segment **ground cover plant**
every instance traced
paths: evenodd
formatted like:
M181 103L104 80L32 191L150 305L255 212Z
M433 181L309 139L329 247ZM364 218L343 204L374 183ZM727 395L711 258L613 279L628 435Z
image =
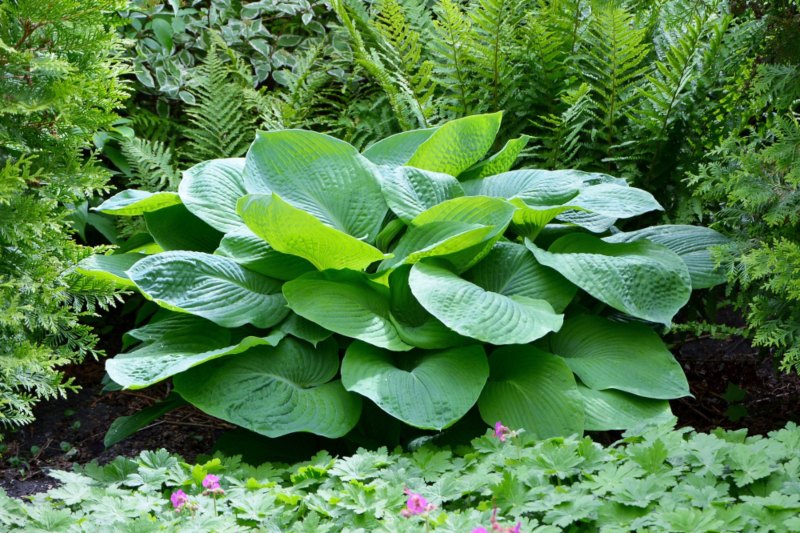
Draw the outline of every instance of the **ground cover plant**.
M136 458L119 458L105 466L90 464L73 472L57 471L51 473L62 485L25 503L0 494L0 522L7 531L163 531L407 531L478 532L496 530L531 532L586 531L792 531L800 528L800 461L796 458L800 432L794 423L765 437L748 437L745 431L700 433L667 425L646 427L605 448L587 438L568 437L542 440L525 433L513 436L504 426L457 449L422 446L412 451L362 450L351 456L335 458L324 451L301 463L249 466L236 457L216 457L191 465L164 450L144 452Z
M186 171L178 193L124 190L97 207L100 212L125 216L144 215L152 241L129 253L91 257L78 268L89 277L115 281L123 288L136 289L163 308L145 325L127 333L131 350L106 362L110 379L124 388L143 388L171 377L179 396L209 414L270 437L305 431L328 437L344 437L358 424L363 406L419 429L441 430L455 424L476 405L486 424L501 419L540 438L592 430L625 429L646 420L669 416L668 400L690 394L683 372L650 325L669 325L694 288L710 287L723 280L713 269L708 247L725 240L710 229L688 226L651 227L627 233L615 231L614 222L661 208L651 195L607 174L526 169L509 171L525 141L517 138L486 159L500 126L501 113L459 118L438 128L401 133L376 143L361 154L349 144L315 132L299 130L259 132L245 158L209 160Z

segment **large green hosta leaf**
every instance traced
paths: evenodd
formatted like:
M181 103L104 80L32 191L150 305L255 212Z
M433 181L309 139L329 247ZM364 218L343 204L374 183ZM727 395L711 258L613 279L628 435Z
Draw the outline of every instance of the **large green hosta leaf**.
M431 349L441 349L473 343L473 340L462 336L450 329L421 306L412 293L409 285L410 265L405 265L392 271L389 277L390 307L390 318L400 337L403 341L418 348Z
M193 214L184 205L180 204L150 212L146 212L144 216L148 231L159 246L164 250L185 250L211 253L217 248L223 235L218 231Z
M664 225L645 228L640 230L624 233L619 233L603 239L607 242L617 243L638 241L644 239L663 245L678 254L687 266L691 277L693 289L709 288L722 283L726 281L724 273L715 268L715 262L711 255L711 248L729 243L729 239L721 234L709 228L686 225Z
M337 271L332 270L306 274L285 284L283 291L289 306L295 313L331 331L394 351L409 351L412 347L401 340L400 336L389 315L389 292L387 287L372 281L364 274L347 270Z
M372 263L384 259L385 255L378 249L346 233L325 224L310 214L289 204L276 195L265 195L255 194L244 197L239 203L239 211L246 224L254 233L268 242L272 248L280 252L303 258L320 270L331 269L344 269L363 270Z
M214 228L224 233L232 231L242 226L243 222L237 213L236 207L238 199L247 194L244 185L243 174L245 162L244 158L230 158L206 161L196 165L185 171L179 187L179 193L184 205L195 215Z
M284 130L269 132L259 132L246 157L245 188L250 193L275 193L287 202L312 215L329 226L368 242L373 242L379 232L387 209L376 173L377 169L353 147L347 143L323 134L305 130Z
M529 346L515 346L496 349L489 358L490 377L479 399L478 404L482 419L493 426L498 421L511 428L520 428L540 439L582 433L584 428L584 411L583 400L571 371L561 358Z
M293 279L307 272L315 270L314 266L303 258L279 252L271 247L266 241L256 235L245 225L224 236L215 254L227 257L250 270L280 280L288 280Z
M428 139L421 143L406 164L413 167L457 176L482 159L492 146L500 126L502 118L502 113L498 113L470 116L451 121L439 127Z
M662 208L651 194L640 189L629 187L624 181L607 175L572 171L518 170L464 183L465 192L470 195L481 195L511 199L521 210L515 215L514 224L526 229L527 233L536 233L535 228L540 228L555 218L581 226L594 232L606 231L618 218L627 218Z
M137 262L146 256L144 254L132 253L124 253L126 254L104 255L93 255L86 258L79 262L75 270L85 276L112 282L117 286L121 288L134 288L135 284L130 279L126 271L130 268Z
M675 314L688 301L691 290L691 280L685 264L674 252L662 246L646 241L622 244L612 244L590 235L582 234L571 234L560 238L551 245L548 251L542 250L526 239L526 244L539 262L554 269L589 294L614 308L639 318L668 325Z
M156 193L132 189L123 191L106 200L100 205L93 209L104 213L119 216L134 216L176 205L181 203L181 199L177 193L164 191Z
M421 144L432 136L438 128L412 130L399 133L376 142L366 149L362 155L377 165L384 165L392 167L405 165L411 158Z
M401 237L393 251L394 256L382 262L378 271L388 270L403 263L412 264L428 257L438 257L447 260L457 271L463 271L480 261L502 235L512 218L515 208L504 200L482 197L459 197L441 203L430 208L413 219L407 232Z
M617 323L598 316L584 314L567 318L561 330L548 338L551 352L565 358L566 363L585 385L596 390L617 389L647 398L672 399L690 395L688 383L681 367L656 333L643 325Z
M523 136L519 138L509 140L501 150L489 158L471 167L459 175L457 179L464 181L477 179L505 172L509 170L516 161L519 155L528 143L529 137Z
M501 294L487 291L478 286L463 279L443 266L432 263L418 263L410 270L409 285L415 297L425 309L450 328L462 335L498 345L528 343L560 328L563 320L563 315L556 314L549 302L522 296L507 297Z
M145 344L127 353L121 354L106 361L106 370L112 380L124 388L137 389L146 387L201 364L217 358L240 353L259 345L276 345L286 334L278 331L263 337L251 335L243 336L237 332L234 336L231 330L197 317L180 317L182 320L167 319L157 323L158 328L142 331L137 334L146 338Z
M348 349L342 363L342 383L347 390L356 392L369 398L390 415L406 423L419 428L440 430L451 425L462 417L476 402L490 373L483 347L475 345L434 352L414 352L399 354L390 352L356 341Z
M393 212L404 222L409 222L423 212L447 200L465 195L457 179L447 174L432 172L410 167L403 166L392 169L389 179L383 180L382 187L387 203Z
M127 273L143 293L163 307L200 316L225 327L235 327L250 323L258 327L266 328L280 322L287 314L286 302L280 291L280 282L247 270L231 260L220 256L194 252L181 252L175 251L148 256L136 263Z
M340 381L330 381L337 373L339 366L338 347L331 338L315 348L301 341L286 338L275 348L257 347L243 354L196 367L174 378L176 391L188 401L206 413L272 438L296 432L308 432L331 438L341 437L354 427L360 415L361 401L359 396L346 392Z
M656 423L665 422L673 416L667 401L639 397L612 389L600 391L595 390L579 385L578 389L583 397L585 417L585 430L592 431L625 430L635 428L646 422Z
M577 292L577 287L554 270L539 264L525 246L509 242L498 242L484 259L474 267L463 274L464 278L486 290L507 296L523 296L534 299L547 300L556 312L563 312Z

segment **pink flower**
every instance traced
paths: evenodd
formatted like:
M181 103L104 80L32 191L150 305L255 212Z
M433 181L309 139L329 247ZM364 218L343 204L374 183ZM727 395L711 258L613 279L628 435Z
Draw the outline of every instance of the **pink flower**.
M220 489L219 481L219 477L212 474L207 474L201 483L203 487L209 490L215 490Z
M487 529L481 526L480 527L474 528L471 533L489 533Z
M510 529L510 533L520 533L521 522L518 522L514 527Z
M400 513L405 517L409 517L415 515L423 514L435 509L435 506L429 503L422 495L413 492L407 488L403 490L408 497L405 509Z
M495 437L499 439L501 442L505 442L507 436L511 434L511 432L509 428L505 426L498 420L495 425L495 434L494 432Z
M188 495L183 491L179 489L171 495L170 500L172 504L176 511L180 511L189 501Z

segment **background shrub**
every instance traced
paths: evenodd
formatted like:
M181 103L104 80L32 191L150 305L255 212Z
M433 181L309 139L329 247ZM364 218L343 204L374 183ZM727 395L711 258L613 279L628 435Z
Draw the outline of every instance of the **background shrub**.
M73 242L74 226L69 218L75 206L105 187L110 174L91 153L93 134L110 126L117 118L116 112L127 92L119 77L126 68L120 61L121 46L113 30L120 20L111 13L125 4L116 0L93 1L71 0L44 3L34 0L0 3L0 166L0 429L32 421L32 408L38 400L63 394L73 386L57 368L65 363L81 361L86 355L97 356L96 339L88 327L79 323L79 318L113 302L115 292L109 284L69 274L76 263L92 251Z

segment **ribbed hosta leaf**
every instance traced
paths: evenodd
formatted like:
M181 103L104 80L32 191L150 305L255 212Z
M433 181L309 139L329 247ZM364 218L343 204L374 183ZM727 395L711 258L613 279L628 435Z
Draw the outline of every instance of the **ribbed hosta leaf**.
M458 177L459 181L464 181L482 178L488 176L506 172L513 166L522 150L526 147L529 137L523 136L518 138L509 140L501 150L489 158L473 166L461 173Z
M668 324L677 311L688 301L691 290L691 282L687 268L679 256L665 247L646 241L622 244L612 244L587 234L571 234L560 238L551 245L548 251L542 250L526 239L526 244L539 262L556 270L573 283L594 297L616 309L641 319Z
M328 330L317 324L301 317L295 313L291 313L277 328L279 330L298 339L303 340L316 347L320 342L329 338L333 335L332 331Z
M344 269L363 270L372 263L384 259L385 255L378 249L346 233L325 224L310 214L289 204L276 195L265 195L255 194L244 197L239 204L239 211L247 226L257 235L267 241L274 250L302 258L314 265L318 270L333 269Z
M567 318L561 330L548 338L551 352L564 358L567 364L586 386L596 390L617 389L647 398L672 399L690 395L688 383L681 367L656 333L643 325L618 323L597 316L584 314Z
M383 139L373 144L365 150L362 155L373 163L378 165L395 166L401 166L406 164L411 158L420 145L429 138L439 128L429 128L402 132Z
M523 296L508 297L501 294L487 291L478 286L463 279L446 268L433 263L418 263L412 267L409 284L415 297L425 309L450 328L462 335L498 345L528 343L560 328L563 320L563 315L556 314L548 302Z
M687 266L691 277L693 289L700 289L709 288L722 283L726 280L724 273L715 268L715 264L710 251L712 247L727 244L731 241L721 234L709 228L686 225L665 225L646 228L640 230L624 233L619 233L603 239L607 242L616 243L638 241L644 239L663 245L678 254Z
M409 285L410 265L405 265L392 271L389 277L390 307L390 318L402 340L408 344L419 348L432 349L440 349L474 343L472 339L462 336L449 328L423 308L412 293Z
M512 218L515 208L507 202L499 199L480 197L461 197L446 201L427 210L413 219L407 232L401 237L393 251L394 256L382 262L378 271L385 271L403 263L412 264L428 257L438 257L447 260L457 271L463 271L480 261L502 235Z
M584 411L583 400L571 371L561 358L529 346L515 346L496 349L489 358L490 377L478 402L481 418L492 426L498 421L511 428L520 428L540 439L582 433L584 428Z
M134 216L141 215L147 212L154 211L175 205L180 204L181 200L177 193L164 191L155 193L132 189L123 191L106 200L93 210L105 213L120 216Z
M117 286L121 288L134 288L135 284L130 279L126 271L134 265L137 261L147 256L143 254L131 253L126 254L106 255L93 255L86 258L79 262L76 266L76 271L82 275L94 278L113 282Z
M492 146L500 126L502 113L498 113L469 116L451 121L439 127L428 139L421 143L406 165L436 172L443 172L456 177L482 159Z
M495 197L508 199L517 198L521 199L530 205L545 206L553 206L564 205L577 195L581 190L589 186L608 183L626 186L625 180L602 174L585 172L574 170L553 170L524 169L512 171L462 183L466 193L470 195Z
M585 430L592 431L625 430L636 428L646 422L653 423L666 422L673 416L668 402L663 400L657 400L639 397L615 390L598 391L579 385L578 389L583 397L585 417Z
M184 205L179 204L150 212L146 212L144 216L148 231L159 246L164 250L181 250L211 253L217 248L222 238L223 234L210 226L190 212Z
M215 254L227 257L250 270L276 279L285 280L293 279L307 272L315 270L314 266L305 259L292 255L281 253L274 249L263 239L254 234L248 227L242 226L224 236Z
M556 312L562 312L577 293L577 287L554 270L538 263L527 248L518 244L507 242L498 242L484 259L474 267L463 274L463 278L486 290L507 296L524 296L529 298L545 300L550 303Z
M476 402L490 373L483 347L475 345L434 352L429 351L396 354L356 341L349 347L342 363L342 383L347 390L356 392L370 399L392 416L410 425L425 429L440 430L449 426L461 418Z
M463 196L464 192L458 180L447 174L432 172L410 167L402 166L394 169L390 178L383 181L382 187L387 203L393 212L403 221L409 222L418 215L436 205L453 198Z
M222 326L235 327L250 323L258 327L266 328L280 322L288 312L285 300L280 291L281 285L278 281L247 270L231 260L223 257L195 252L166 252L141 259L127 273L143 293L163 307L203 317Z
M320 133L301 130L282 130L284 131L259 132L246 157L245 188L250 193L275 193L288 203L312 215L327 225L367 242L373 242L379 232L387 209L376 173L377 168L348 143Z
M411 346L402 341L389 316L389 295L387 287L369 280L367 276L357 272L343 270L310 273L288 282L283 286L283 292L290 308L299 315L331 331L394 351L411 350Z
M224 233L231 232L244 224L237 213L236 208L238 199L245 195L243 174L245 158L229 158L206 161L196 165L185 171L179 187L180 197L186 207L195 215L216 229Z
M237 335L235 341L231 330L197 317L188 317L189 320L167 319L159 323L163 328L149 330L145 344L127 353L121 354L106 361L106 370L112 380L125 388L136 389L143 388L185 371L193 367L217 358L241 353L255 346L264 345L275 346L286 334L278 331L262 337Z
M197 367L175 377L174 381L177 392L192 404L207 413L250 430L273 438L296 432L308 432L331 438L341 437L354 427L360 415L361 401L358 395L346 392L340 381L330 381L338 372L339 362L337 344L331 339L315 348L308 344L287 337L276 348L258 347L250 350L246 353Z

